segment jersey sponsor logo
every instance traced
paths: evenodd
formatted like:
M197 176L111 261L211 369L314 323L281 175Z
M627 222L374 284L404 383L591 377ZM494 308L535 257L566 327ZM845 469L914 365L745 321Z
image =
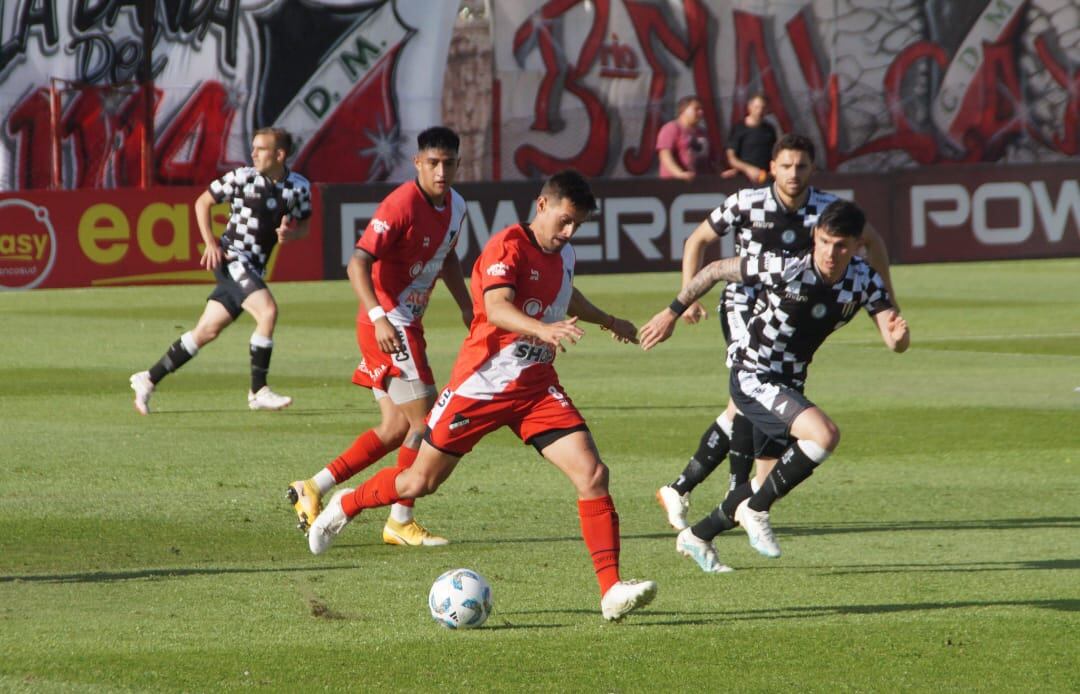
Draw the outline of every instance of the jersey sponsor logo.
M411 266L409 271L410 277L414 278L418 276L423 269L423 263L418 261Z
M543 311L543 305L538 299L533 298L525 301L523 308L524 312L531 317L534 317Z
M536 363L549 363L554 361L555 355L554 351L551 346L534 338L524 338L514 344L513 357L524 361Z
M452 431L468 425L472 421L468 418L464 417L459 413L455 413L455 414L447 428Z
M496 262L488 266L485 271L487 275L492 276L502 277L507 275L509 271L509 267L504 263L500 262Z
M800 294L795 292L787 291L784 294L784 299L801 303L804 303L808 301L809 297Z
M818 303L813 306L811 310L811 315L816 319L821 319L825 317L827 312L827 308L824 304Z
M751 224L752 228L769 229L773 228L776 224L774 222L766 221L753 221Z
M377 218L373 218L370 223L372 230L377 234L382 234L390 229L390 224L383 220Z

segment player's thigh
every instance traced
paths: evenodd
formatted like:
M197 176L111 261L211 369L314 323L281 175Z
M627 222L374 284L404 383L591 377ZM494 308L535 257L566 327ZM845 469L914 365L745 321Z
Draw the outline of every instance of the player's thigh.
M567 476L575 487L580 497L589 498L606 495L608 491L608 469L602 462L594 441L588 429L580 429L569 432L544 446L541 452L544 457Z
M259 323L276 320L277 305L275 300L269 289L265 287L254 291L246 296L241 306L248 313Z
M791 426L795 419L803 412L815 406L797 389L787 384L762 380L756 373L735 369L731 373L729 384L729 392L736 407L754 424L756 431L756 444L758 435L782 442L791 436ZM758 455L763 455L760 449Z
M831 452L839 444L839 429L823 410L817 407L811 407L801 412L794 420L791 427L791 435L797 439L811 440Z

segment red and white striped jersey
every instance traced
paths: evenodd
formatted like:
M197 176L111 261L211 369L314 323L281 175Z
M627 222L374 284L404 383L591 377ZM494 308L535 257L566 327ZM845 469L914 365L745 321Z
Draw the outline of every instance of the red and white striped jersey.
M392 323L401 326L419 324L428 304L434 283L449 252L453 252L465 213L465 202L461 195L451 188L443 206L438 208L431 204L415 180L401 184L381 202L356 246L375 258L372 268L372 278L377 298ZM359 311L358 322L370 322L365 311Z
M449 386L456 394L475 399L509 399L547 389L559 383L553 365L556 349L535 338L501 329L488 322L484 301L484 292L501 287L512 287L515 293L513 305L527 315L547 323L564 320L571 299L575 256L569 243L558 252L546 253L537 246L530 229L517 223L492 236L474 265L470 286L474 309L474 320L454 367Z

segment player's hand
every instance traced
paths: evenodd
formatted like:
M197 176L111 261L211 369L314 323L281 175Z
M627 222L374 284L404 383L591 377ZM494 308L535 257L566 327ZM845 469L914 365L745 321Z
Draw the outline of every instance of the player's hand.
M699 302L695 301L688 308L681 318L688 324L695 324L703 320L707 320L709 313Z
M638 342L636 325L627 320L611 316L611 320L610 325L600 327L602 331L610 331L613 339L621 343L628 343L637 344Z
M219 244L215 242L207 245L200 260L200 265L211 271L215 269L221 265L223 254L222 250Z
M276 231L279 243L285 243L300 238L300 233L299 226L290 216L284 216Z
M382 317L374 322L375 337L381 351L388 354L395 354L404 351L400 336L394 327L386 317Z
M563 345L563 340L575 345L583 337L584 331L576 325L578 318L574 316L565 320L552 323L543 323L537 331L537 337L544 342L556 347L562 352L566 352L567 348Z
M642 349L647 351L661 342L665 341L673 334L677 320L671 309L666 308L657 314L640 330L638 335Z

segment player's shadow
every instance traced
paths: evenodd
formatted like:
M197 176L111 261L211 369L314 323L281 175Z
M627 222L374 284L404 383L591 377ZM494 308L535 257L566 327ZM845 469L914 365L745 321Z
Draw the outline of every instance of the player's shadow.
M729 612L715 611L696 611L691 615L684 612L665 612L647 609L634 615L642 626L705 625L739 622L782 620L797 620L836 616L914 613L926 613L949 610L968 609L1028 607L1063 612L1080 612L1080 599L1047 599L1043 600L961 601L943 602L799 606L758 609L733 609ZM657 617L675 617L667 619L654 619Z
M195 568L175 568L141 569L126 571L99 571L58 574L0 575L0 584L15 582L40 583L102 583L131 580L180 578L191 576L209 576L237 574L317 572L358 569L361 565L348 565L296 566L268 568L223 568L219 567Z

